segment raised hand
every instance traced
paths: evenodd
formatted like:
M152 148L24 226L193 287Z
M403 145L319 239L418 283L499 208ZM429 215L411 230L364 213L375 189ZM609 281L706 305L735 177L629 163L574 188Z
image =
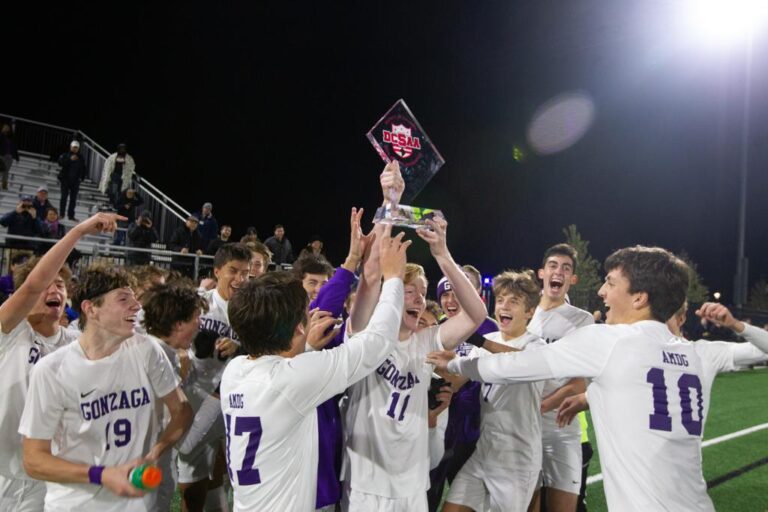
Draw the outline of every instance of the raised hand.
M429 244L431 254L436 258L449 255L447 244L447 221L441 217L437 217L425 221L429 228L421 228L417 230L417 235Z
M117 221L127 221L127 217L112 213L99 212L72 228L78 231L82 235L94 235L104 233L114 233L117 227Z
M400 233L393 238L391 234L392 225L386 225L379 243L379 257L381 272L384 280L394 277L404 278L407 259L406 252L411 243L409 240L403 241L404 232Z
M719 327L725 327L736 330L742 331L744 328L738 329L739 321L735 318L727 307L719 303L708 302L701 305L701 307L694 313L699 317L710 322Z
M394 207L399 203L405 188L405 184L401 174L399 162L396 159L386 165L380 176L380 182L385 203L392 202Z
M320 350L326 346L340 331L340 327L330 328L338 323L337 319L332 316L330 312L323 311L316 308L310 312L310 320L306 342L315 350Z

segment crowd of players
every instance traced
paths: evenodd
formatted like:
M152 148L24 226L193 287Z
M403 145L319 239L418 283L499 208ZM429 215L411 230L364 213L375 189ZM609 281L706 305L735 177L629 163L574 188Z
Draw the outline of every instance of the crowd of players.
M429 286L422 266L405 261L410 241L381 223L363 235L363 210L351 209L349 255L336 270L316 255L298 260L292 272L264 272L265 265L254 268L252 250L240 243L222 245L215 254L212 289L146 265L127 270L98 264L83 271L72 287L66 259L84 235L114 231L120 216L101 212L76 226L40 258L30 260L14 274L18 289L0 308L0 375L5 387L0 404L0 511L167 511L178 487L183 510L229 510L228 491L232 487L235 511L436 511L445 497L444 511L583 510L585 423L573 419L589 407L597 438L610 510L714 511L701 471L701 441L715 374L767 359L768 333L736 320L724 306L707 302L696 313L704 320L735 330L747 343L688 341L680 336L689 273L686 264L665 249L636 246L615 251L605 262L606 278L599 294L608 309L606 325L593 325L592 315L566 303L568 288L577 281L576 251L562 243L545 251L539 271L506 271L493 278L494 319L487 317L476 269L455 264L447 245L447 222L437 218L415 234L426 242L443 275L436 285L438 304L426 300ZM153 492L142 492L128 481L130 471L144 461L163 469L163 483ZM404 190L398 166L390 163L379 178L385 199ZM60 320L67 302L80 314L76 326L61 327Z

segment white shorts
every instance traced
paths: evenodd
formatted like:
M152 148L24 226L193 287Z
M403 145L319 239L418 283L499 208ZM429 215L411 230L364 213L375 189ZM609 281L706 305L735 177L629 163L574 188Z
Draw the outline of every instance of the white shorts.
M43 510L46 491L46 484L42 481L27 479L16 479L0 476L0 511L7 512L39 512Z
M465 464L454 479L445 502L466 506L476 511L490 510L494 512L526 512L533 496L538 480L539 472L516 470L483 465L479 459L475 457L476 452Z
M581 435L555 435L545 435L543 439L542 465L543 481L543 486L578 495L580 491L582 467Z
M189 484L204 480L211 478L217 451L220 444L218 440L214 440L207 442L201 443L197 446L189 453L185 455L179 453L177 461L178 473L178 484Z
M352 490L345 483L341 504L342 511L347 512L428 512L428 508L427 495L425 491L413 496L402 498L389 498Z

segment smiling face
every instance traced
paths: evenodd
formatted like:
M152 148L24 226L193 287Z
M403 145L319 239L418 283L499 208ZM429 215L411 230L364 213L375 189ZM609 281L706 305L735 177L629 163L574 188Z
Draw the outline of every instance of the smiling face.
M615 268L606 275L605 281L598 292L598 294L603 300L607 310L606 319L606 324L614 324L631 323L636 309L634 306L636 300L640 299L640 293L632 294L629 292L630 286L630 281L623 273L620 268Z
M84 309L88 315L86 329L95 326L114 336L126 339L133 335L137 313L142 308L130 287L114 289L103 295L99 305L94 301L90 301L90 309Z
M225 263L219 268L214 268L214 274L217 280L217 290L219 294L223 299L228 301L237 289L248 279L250 268L250 261L230 260Z
M29 316L40 316L45 320L49 320L53 322L58 322L65 309L67 297L67 291L65 279L62 275L57 275L53 282L49 285L47 289L41 293L33 309L30 311Z
M542 269L538 270L538 276L543 282L543 288L544 296L551 301L556 303L560 303L564 302L570 286L577 283L577 277L574 273L574 263L571 257L566 255L559 255L555 254L547 258Z
M59 219L57 211L56 210L50 209L49 209L46 214L46 220L51 223L55 222Z
M419 275L404 286L404 306L401 324L401 331L405 330L413 332L417 331L419 326L419 319L426 308L426 304L427 282L425 277Z
M458 301L455 294L452 290L447 290L440 296L440 304L442 309L445 313L448 318L454 317L461 313L461 306Z
M220 237L223 241L227 241L231 235L231 227L226 225L221 228L220 233Z
M501 293L495 299L495 318L499 326L499 329L505 340L519 337L524 333L527 325L534 313L535 308L527 308L525 297L514 293Z
M285 232L284 227L280 227L275 229L274 234L275 238L279 241L283 239Z
M438 325L438 320L429 310L425 310L421 315L418 321L418 329L419 331L432 326Z
M258 252L252 251L252 255L251 262L249 277L252 279L258 278L266 272L268 264L264 255Z
M327 274L317 274L305 273L302 279L302 285L308 295L310 302L314 300L317 296L319 291L324 284L328 282L329 278Z

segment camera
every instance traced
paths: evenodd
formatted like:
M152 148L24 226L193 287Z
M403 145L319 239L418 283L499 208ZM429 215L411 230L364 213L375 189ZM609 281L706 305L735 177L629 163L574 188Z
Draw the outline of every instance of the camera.
M428 394L428 406L431 411L439 407L440 403L437 399L437 394L442 390L440 389L448 384L446 380L442 378L434 378L434 376L431 380L429 389Z

